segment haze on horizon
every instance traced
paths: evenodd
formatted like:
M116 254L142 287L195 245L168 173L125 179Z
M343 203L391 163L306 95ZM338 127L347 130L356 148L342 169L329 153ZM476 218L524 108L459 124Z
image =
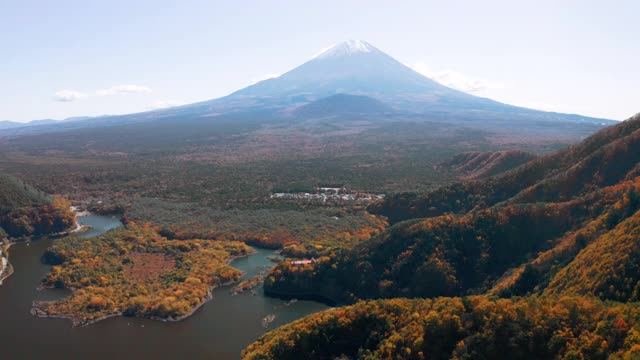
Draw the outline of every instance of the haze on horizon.
M622 120L637 112L637 85L640 81L640 73L636 71L640 56L634 24L640 6L632 1L620 1L614 6L594 1L545 1L515 4L507 1L459 2L412 1L390 7L383 2L352 1L347 3L331 1L316 5L288 1L224 4L201 1L115 1L99 4L71 1L50 3L28 0L19 3L0 0L0 45L4 52L0 60L0 120L27 121L37 119L129 113L217 98L268 77L284 73L303 63L331 45L347 39L362 39L425 75L450 87L510 104L546 110Z

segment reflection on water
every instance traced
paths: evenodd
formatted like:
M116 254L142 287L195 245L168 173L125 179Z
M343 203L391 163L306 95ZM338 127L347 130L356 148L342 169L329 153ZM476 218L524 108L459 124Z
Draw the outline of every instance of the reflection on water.
M233 296L229 294L230 287L219 288L213 291L214 299L184 321L174 323L128 318L114 318L84 328L71 328L71 321L60 319L45 319L33 317L30 313L30 307L33 300L56 299L69 293L65 290L39 292L35 289L50 267L40 263L40 257L53 241L45 239L26 244L18 244L11 247L10 253L15 272L0 288L0 346L2 358L17 359L45 357L49 359L135 359L145 358L166 359L188 358L193 359L238 359L240 350L266 331L262 326L262 318L273 313L276 317L270 328L274 328L311 313L326 309L325 305L310 301L299 301L287 306L285 301L264 297L260 288L257 295L252 295L248 292ZM257 249L257 254L234 260L231 265L246 272L249 277L260 272L263 266L273 266L268 258L274 254L269 250ZM122 225L117 219L105 216L92 215L79 218L80 224L93 226L91 231L83 233L82 237L93 236Z
M87 238L99 235L105 232L123 225L122 224L117 217L113 216L90 215L78 217L78 220L81 225L90 227L89 230L83 232L77 235L82 238Z

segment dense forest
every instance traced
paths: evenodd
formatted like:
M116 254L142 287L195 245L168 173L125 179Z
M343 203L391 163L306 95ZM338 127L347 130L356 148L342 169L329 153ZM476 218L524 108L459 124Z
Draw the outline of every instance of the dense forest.
M242 358L248 360L276 360L299 359L302 353L306 359L565 359L637 359L640 355L640 309L637 304L611 304L584 297L567 297L535 299L492 299L482 295L462 298L407 299L361 302L351 306L329 310L306 317L266 334L244 350Z
M339 303L352 303L364 299L405 297L426 298L488 294L479 297L432 300L393 300L382 302L361 303L304 319L265 336L245 351L245 358L287 358L296 351L303 351L313 358L345 357L350 358L494 358L508 355L518 358L636 358L639 345L635 344L637 311L633 304L640 296L639 247L640 225L640 114L618 125L602 130L579 144L533 160L500 176L454 184L427 194L399 194L370 206L370 211L388 216L395 224L378 235L349 247L326 253L314 264L298 265L283 261L265 278L265 292L278 296L315 296ZM357 340L347 343L326 344L327 339L341 339L352 335ZM474 301L492 310L477 315L478 307L468 305ZM455 322L447 323L455 307L460 311ZM404 333L405 326L414 330Z
M399 223L380 234L349 248L327 254L314 266L302 267L284 263L267 276L266 291L273 294L305 294L316 292L331 296L335 302L348 302L358 299L405 296L414 297L452 296L488 291L500 279L504 295L512 291L522 296L544 280L548 281L557 268L544 267L542 263L527 268L536 271L536 278L529 285L520 281L505 288L505 276L518 277L520 273L512 270L539 257L552 257L554 264L570 261L575 254L595 241L600 234L612 232L608 237L615 237L620 222L632 216L640 207L640 181L607 187L586 196L562 203L544 203L509 205L474 211L463 216L445 215L432 218L411 220ZM584 227L585 222L591 224L589 228Z
M0 234L4 233L11 237L41 235L60 232L70 229L75 225L75 216L70 207L70 202L58 196L51 196L34 188L22 181L8 175L0 175Z
M606 128L589 137L580 143L540 157L502 175L485 180L457 182L424 194L414 193L399 193L369 207L370 212L386 216L393 222L416 218L432 217L448 213L463 214L477 208L486 208L503 202L511 203L559 202L566 201L604 186L610 186L639 175L638 158L640 151L640 116L636 116L617 125Z
M41 191L34 188L23 181L11 176L5 175L0 175L0 211L8 211L16 208L38 206L50 203L52 200L51 196Z
M197 239L183 240L168 239L162 236L150 225L130 223L125 229L113 230L97 237L83 239L72 236L58 240L44 255L44 261L53 266L43 282L42 286L73 289L72 295L56 301L34 303L34 310L37 315L71 318L75 324L86 324L106 317L120 315L164 319L179 319L188 315L209 298L211 289L217 286L239 280L243 273L227 265L232 258L249 254L253 250L243 243L230 241L209 241Z
M159 199L137 198L115 208L123 209L125 220L150 222L159 226L161 234L170 238L183 239L197 238L215 240L229 240L240 241L265 248L281 249L285 252L311 256L329 248L343 247L368 238L381 232L388 224L381 218L367 213L362 205L346 204L342 206L302 204L283 204L261 209L226 209L204 208L195 203L169 202Z

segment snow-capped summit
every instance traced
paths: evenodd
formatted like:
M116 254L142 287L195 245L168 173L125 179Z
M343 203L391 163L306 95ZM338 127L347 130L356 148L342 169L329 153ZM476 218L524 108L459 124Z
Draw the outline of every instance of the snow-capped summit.
M331 57L348 55L356 53L368 53L379 52L381 51L365 41L361 40L348 40L337 44L333 46L319 54L316 58L324 58Z
M378 101L391 108L413 113L430 114L430 119L441 120L452 118L479 119L514 118L516 113L523 118L532 119L549 118L547 113L530 114L531 110L518 108L499 103L489 99L474 96L445 86L417 72L365 41L349 40L336 45L297 67L275 78L264 80L217 100L218 109L227 110L236 104L251 104L254 108L269 111L276 109L290 109L301 104L313 102L312 111L307 110L306 114L328 114L318 109L331 109L340 108L343 114L356 112L363 113L363 108L369 107L376 108L374 102ZM352 96L354 95L367 97L373 100ZM347 96L335 96L336 94L351 95ZM298 114L305 113L302 109ZM386 112L382 110L376 113Z
M320 98L340 93L366 95L401 96L408 94L428 95L452 93L459 94L454 90L450 89L427 78L404 65L369 43L359 40L347 40L332 47L303 64L277 78L263 81L230 95L230 97L275 97L284 98L301 94L315 98Z

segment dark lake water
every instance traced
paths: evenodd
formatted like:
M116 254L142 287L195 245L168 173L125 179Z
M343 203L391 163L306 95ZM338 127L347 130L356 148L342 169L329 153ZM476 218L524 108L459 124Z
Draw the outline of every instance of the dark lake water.
M269 328L271 329L309 314L326 309L326 305L311 301L299 301L289 305L286 301L265 297L259 288L256 295L245 293L233 296L229 293L232 287L222 287L213 291L213 300L202 307L192 316L180 322L173 323L130 318L112 318L87 327L72 328L69 320L36 318L30 314L31 303L35 300L46 300L65 296L69 292L62 290L37 291L37 286L50 267L42 264L39 258L55 240L44 239L28 243L13 245L9 252L16 272L0 286L0 358L5 359L201 359L238 359L241 350L266 331L262 324L262 319L272 313L277 317ZM270 250L256 249L257 253L251 256L234 260L231 265L246 272L249 277L259 272L262 267L274 265L266 258L274 255ZM86 237L93 236L121 225L117 219L104 216L92 215L78 218L82 224L90 225L94 228L80 236Z

